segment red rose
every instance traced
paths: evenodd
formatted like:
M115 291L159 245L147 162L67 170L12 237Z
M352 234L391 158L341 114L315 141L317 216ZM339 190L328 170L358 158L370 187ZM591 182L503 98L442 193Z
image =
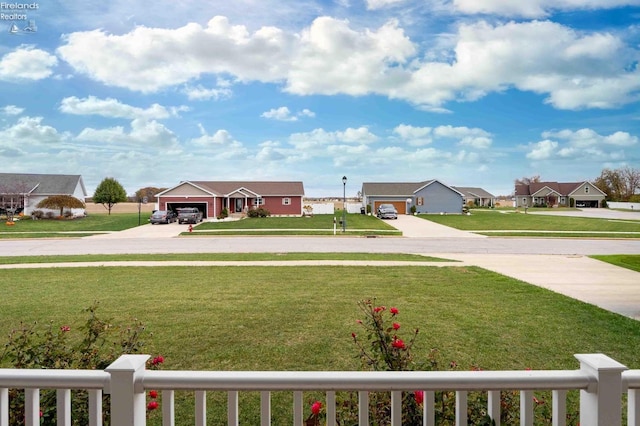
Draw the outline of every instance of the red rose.
M164 362L164 360L163 356L159 355L157 357L153 358L152 363L154 365L160 364Z
M393 323L393 328L394 330L398 330L400 328L400 324L396 322Z
M160 406L159 405L157 401L150 401L147 405L147 410L151 411L156 409Z
M390 309L390 313L393 315L397 315L399 314L399 310L395 307L391 307Z
M424 392L422 391L415 391L414 394L415 400L418 405L422 405L424 400Z
M316 401L312 404L311 409L311 411L313 415L319 415L320 412L322 407L322 403L318 401Z
M400 339L395 339L392 343L392 345L394 348L403 349L405 348L405 343Z
M156 399L158 396L158 392L155 390L151 390L149 393L149 397L153 399Z

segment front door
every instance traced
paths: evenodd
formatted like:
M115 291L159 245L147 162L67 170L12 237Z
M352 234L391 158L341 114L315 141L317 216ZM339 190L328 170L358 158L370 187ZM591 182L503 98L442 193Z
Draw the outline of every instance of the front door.
M240 198L236 198L235 201L235 212L237 213L241 213L243 210L243 200Z

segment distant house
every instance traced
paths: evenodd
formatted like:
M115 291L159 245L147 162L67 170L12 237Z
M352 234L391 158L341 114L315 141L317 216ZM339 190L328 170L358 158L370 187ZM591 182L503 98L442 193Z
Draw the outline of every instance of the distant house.
M587 180L583 182L537 182L526 185L516 185L514 195L516 207L546 207L559 206L568 207L591 208L601 207L607 195Z
M262 207L269 211L271 215L294 216L301 216L303 212L303 202L304 190L302 182L275 181L183 181L177 185L157 194L159 210L175 210L182 207L196 207L202 211L204 218L219 216L225 208L229 214L245 215L250 209Z
M0 209L5 210L22 211L25 215L29 215L35 210L41 210L45 211L48 209L37 209L36 206L39 202L50 196L57 195L67 195L72 196L83 202L87 196L86 190L81 175L43 174L28 174L0 173ZM84 209L70 209L74 215L84 215ZM59 214L56 210L54 213Z
M472 204L479 207L491 207L495 206L496 198L494 195L488 192L481 188L475 187L456 187L452 187L463 194L463 200L465 205Z
M379 204L394 204L399 214L411 214L411 206L415 206L415 213L462 213L463 201L463 194L454 188L446 185L436 179L420 182L364 182L362 188L362 194L364 206L368 205L374 214Z

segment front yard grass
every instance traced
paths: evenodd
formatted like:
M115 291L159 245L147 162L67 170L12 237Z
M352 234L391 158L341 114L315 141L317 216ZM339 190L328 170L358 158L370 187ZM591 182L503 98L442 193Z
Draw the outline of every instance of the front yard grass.
M286 261L309 260L341 260L386 261L435 262L451 262L452 260L414 254L392 253L309 253L296 252L292 253L174 253L152 254L110 254L88 255L64 255L42 256L0 256L0 264L52 263L75 262L102 262L125 261L129 262L142 261L231 261L235 262L254 261Z
M454 360L464 370L476 366L486 369L578 369L575 353L603 353L632 368L640 367L640 322L477 267L276 267L186 267L56 268L37 270L4 270L0 276L2 307L0 311L0 335L5 336L22 322L78 327L86 317L82 310L99 300L99 317L124 326L136 318L147 324L147 353L165 356L164 369L223 370L360 370L360 364L350 335L361 331L355 321L361 317L355 302L375 296L379 304L399 308L400 337L409 336L414 328L420 328L414 353L418 361L426 361L430 348L438 348L443 370ZM208 396L208 416L215 425L225 423L225 394L210 392ZM290 424L290 393L283 397L275 392L273 410L275 424ZM193 425L193 399L191 393L177 393L176 418ZM257 424L255 411L241 410L241 424Z
M234 221L206 222L194 227L194 233L182 233L181 235L303 235L333 235L335 217L336 223L336 234L342 234L341 215L337 213L334 215L319 215L300 217L282 217L248 218ZM346 214L346 228L345 233L349 235L402 235L401 231L374 216L358 214Z
M640 255L593 255L592 258L596 259L618 266L632 270L640 273Z
M480 234L494 236L533 236L556 237L585 237L592 238L597 237L640 238L640 221L631 221L561 216L528 214L508 212L497 210L479 210L471 210L471 215L420 215L421 218L462 230L472 231Z
M119 231L138 226L139 217L137 213L122 213L109 215L105 213L103 214L92 214L82 218L70 219L51 219L31 220L30 218L18 220L11 226L7 226L4 222L0 223L0 238L27 238L60 237L78 237L90 235L101 232L115 231ZM140 224L147 224L150 216L148 212L140 215Z

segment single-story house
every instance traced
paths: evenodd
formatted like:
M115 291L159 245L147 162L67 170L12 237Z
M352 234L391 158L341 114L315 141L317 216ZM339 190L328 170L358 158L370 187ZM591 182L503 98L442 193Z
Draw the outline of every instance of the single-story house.
M35 210L49 211L45 209L39 209L35 206L46 198L56 195L64 195L73 196L84 203L87 193L81 175L76 175L0 173L0 209L5 210L22 211L24 215L29 215ZM71 213L75 216L84 215L86 209L70 209ZM59 210L53 212L59 215Z
M585 207L601 207L607 195L589 181L583 182L537 182L529 184L524 184L516 185L514 194L515 202L515 207L542 207L553 206L576 207L582 208Z
M451 187L463 194L463 200L465 205L472 204L479 207L491 207L495 206L496 198L494 195L481 188L473 187L461 187L455 186Z
M463 203L463 193L435 179L421 182L367 182L363 183L362 190L363 207L370 206L370 211L374 214L379 204L394 204L399 214L411 214L411 206L415 206L415 213L462 213Z
M159 210L175 210L182 207L195 207L203 212L203 218L218 217L225 208L229 215L237 214L244 215L250 210L261 207L269 211L271 215L280 216L301 216L303 212L303 202L304 190L302 182L288 181L183 181L177 185L157 194Z

